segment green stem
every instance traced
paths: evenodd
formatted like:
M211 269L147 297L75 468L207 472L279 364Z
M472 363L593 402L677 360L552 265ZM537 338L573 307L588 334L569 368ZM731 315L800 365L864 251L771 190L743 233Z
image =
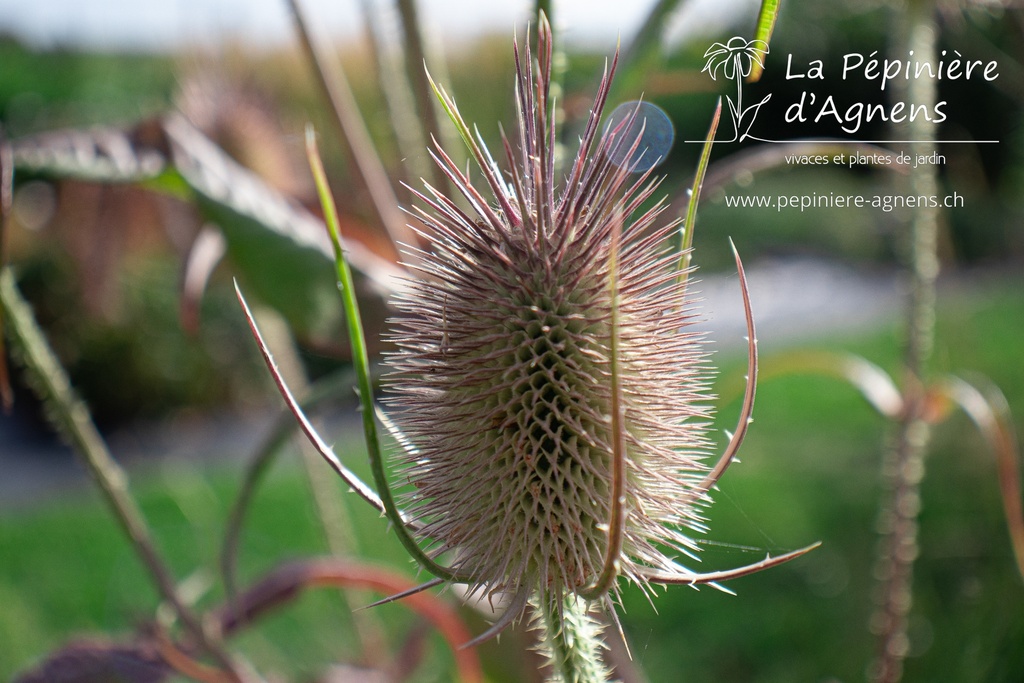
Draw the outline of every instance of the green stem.
M0 125L0 269L6 265L6 236L7 220L13 199L13 156L4 129ZM12 408L14 398L6 358L4 327L4 309L0 306L0 409L8 411Z
M684 222L679 233L678 246L679 260L677 268L679 282L686 282L689 275L689 269L692 258L692 248L696 217L696 212L709 163L710 155L719 123L722 109L722 102L719 98L702 150L699 162L689 196Z
M658 0L650 10L643 23L622 52L616 77L609 100L613 102L629 99L644 90L644 81L647 75L655 70L657 66L656 62L660 54L661 39L667 23L671 16L681 4L681 0Z
M313 132L310 127L307 131L307 153L335 254L338 284L342 299L352 352L352 361L356 371L364 433L371 469L385 515L392 524L394 532L403 546L420 566L436 576L449 581L459 581L467 579L440 565L420 548L408 530L406 521L398 509L385 472L383 455L378 436L373 399L373 390L369 367L369 358L350 266L344 254L336 207L316 145Z
M430 176L435 166L424 152L428 145L422 121L417 115L414 95L401 55L395 54L394 41L389 38L390 34L377 16L377 9L372 0L360 0L367 35L376 64L376 80L379 84L383 95L398 153L396 161L401 171L400 181L408 184Z
M436 101L426 72L427 55L422 24L418 17L416 0L396 0L404 38L404 54L406 58L406 67L422 128L422 139L427 140L447 141L445 133L441 128L436 106ZM442 190L450 196L451 188L449 180L437 164L429 164L433 186ZM442 65L437 64L433 70L437 74ZM421 147L417 152L423 152Z
M590 616L588 601L573 595L564 598L560 610L556 599L549 595L543 595L535 606L541 622L543 652L547 656L550 669L548 683L603 683L610 680L610 673L600 657L603 644L601 637L601 626Z
M884 464L883 476L887 495L880 510L879 527L882 534L874 573L879 577L878 606L870 624L877 636L876 655L869 677L876 683L895 683L902 679L903 661L909 649L907 629L909 612L912 604L913 565L918 551L918 519L920 508L920 483L924 475L925 453L930 437L930 426L923 416L929 364L935 335L935 283L939 267L937 255L938 209L920 205L912 214L910 226L910 296L907 317L908 326L905 361L904 411ZM909 5L907 42L898 52L911 51L923 61L935 61L935 27L932 17L933 5L925 0L913 0ZM935 125L919 117L908 125L907 131L911 140L910 153L914 156L934 151ZM920 164L910 170L910 195L937 195L938 183L935 166ZM917 102L926 107L933 106L936 100L935 82L929 79L914 79L905 85L898 99Z
M85 405L74 392L67 376L37 324L28 303L22 298L9 268L0 269L0 306L6 318L12 345L28 370L33 386L47 407L51 423L68 439L102 493L144 566L148 570L158 592L171 606L186 630L217 663L232 682L244 681L239 666L223 648L216 635L207 633L200 619L187 605L178 592L174 577L159 553L141 510L129 490L127 475L113 458L95 426Z

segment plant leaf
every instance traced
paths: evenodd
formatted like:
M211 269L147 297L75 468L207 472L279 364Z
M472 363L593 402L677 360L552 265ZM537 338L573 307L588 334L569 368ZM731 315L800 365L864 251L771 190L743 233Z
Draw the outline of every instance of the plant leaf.
M770 45L770 39L774 29L780 7L781 0L762 0L754 37L754 40L763 41L766 45ZM763 72L763 65L760 60L754 60L750 74L745 80L749 83L758 82Z
M1022 492L1020 466L1020 454L1017 436L1005 397L997 387L989 385L984 393L973 385L955 376L950 376L941 381L936 388L939 396L952 402L961 408L974 423L997 458L999 483L1003 501L1004 511L1018 570L1024 579L1024 508L1022 502Z
M130 129L102 128L50 132L12 141L13 163L19 172L58 180L70 178L102 183L131 183L194 203L204 219L223 233L229 258L248 290L282 314L298 337L330 345L344 325L332 289L332 251L321 221L301 205L277 192L253 173L239 165L182 116L173 114L162 119L145 121ZM360 244L350 240L350 260L357 275L358 294L381 304L369 308L382 316L369 322L383 323L384 300L395 287L399 268ZM267 254L274 254L274 266L268 267Z
M687 279L692 256L692 248L698 202L709 163L710 155L718 125L720 121L722 108L721 98L719 98L702 150L699 162L690 191L685 218L680 235L678 246L679 260L678 266L679 278L683 281Z
M739 142L749 137L749 132L752 127L760 108L771 98L771 94L768 94L759 102L746 108L742 113L737 124L738 129L742 128L742 133L739 133ZM743 121L749 118L744 128Z
M325 216L334 252L338 287L341 294L358 385L363 427L371 468L383 510L403 546L422 567L436 576L450 581L457 580L458 576L426 555L409 532L408 523L396 506L386 474L376 425L372 381L370 376L369 361L360 313L351 271L339 229L337 212L315 141L315 136L310 126L306 133L307 154Z
M170 159L190 190L195 204L207 220L219 227L225 237L228 256L249 291L280 312L299 337L331 340L343 327L343 319L337 309L335 295L332 290L332 257L322 223L300 205L269 188L259 177L238 165L182 117L172 116L164 121ZM361 287L361 293L370 297L373 288ZM359 256L368 256L367 250L361 248Z

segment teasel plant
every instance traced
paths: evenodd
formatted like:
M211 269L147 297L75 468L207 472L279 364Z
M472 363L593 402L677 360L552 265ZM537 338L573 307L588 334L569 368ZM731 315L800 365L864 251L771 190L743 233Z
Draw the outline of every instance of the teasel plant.
M600 611L618 626L615 605L623 581L634 583L652 598L658 585L715 585L799 558L818 544L724 571L696 572L679 558L696 559L711 492L736 455L752 419L757 369L755 326L743 266L734 247L748 334L748 377L738 423L722 454L710 465L710 370L701 335L690 328L696 319L688 277L696 201L715 130L714 122L705 145L686 220L664 220L664 202L649 204L659 185L640 143L643 124L636 114L602 129L601 122L618 56L607 65L576 154L559 193L556 175L551 28L542 13L538 22L536 54L515 44L518 151L503 134L506 168L503 173L477 132L470 129L444 87L429 83L477 164L489 198L436 140L431 154L459 199L429 185L414 194L422 248L407 247L409 277L395 298L383 408L375 403L366 343L336 213L312 132L307 135L308 153L335 250L338 277L358 380L362 419L375 488L360 481L315 431L281 376L239 289L238 296L270 372L307 438L349 486L388 519L408 554L434 578L381 604L444 584L464 584L466 595L505 604L503 615L465 647L485 642L531 611L553 681L606 681L612 675L602 660ZM381 426L397 445L397 465L410 490L397 502L385 471Z

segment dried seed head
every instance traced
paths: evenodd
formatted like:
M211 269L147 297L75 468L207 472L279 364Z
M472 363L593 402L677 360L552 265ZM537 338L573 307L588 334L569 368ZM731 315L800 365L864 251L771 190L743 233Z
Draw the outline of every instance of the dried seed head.
M673 557L696 550L685 530L701 528L699 484L707 473L707 367L699 336L687 329L693 320L685 284L678 280L678 255L664 249L678 223L659 223L662 204L634 216L657 188L646 172L638 176L610 161L616 150L638 146L625 124L598 134L611 74L604 77L577 156L557 197L550 98L551 48L549 28L540 24L537 72L528 48L523 60L516 48L519 155L505 142L508 172L502 173L442 90L438 93L476 158L493 199L485 199L439 146L434 157L472 209L465 210L433 188L419 195L428 251L418 254L421 275L395 303L400 313L389 336L399 349L389 359L388 404L395 422L408 441L403 468L414 487L405 504L436 551L454 551L453 571L472 577L474 590L541 593L555 600L593 584L601 571L609 541L614 446L612 396L621 395L625 450L625 518L618 572L643 584L640 569L681 572ZM617 390L612 383L613 336L618 347Z

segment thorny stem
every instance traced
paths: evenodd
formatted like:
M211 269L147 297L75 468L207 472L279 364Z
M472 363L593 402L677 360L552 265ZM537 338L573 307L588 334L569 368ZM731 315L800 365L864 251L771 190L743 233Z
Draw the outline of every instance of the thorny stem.
M18 292L11 269L5 267L0 273L0 307L4 312L12 342L29 371L50 412L50 419L58 430L67 438L93 478L153 581L158 592L171 606L184 627L195 640L234 681L240 683L244 680L237 665L219 643L217 637L205 630L198 616L193 613L178 593L173 575L160 556L140 508L129 492L127 475L113 458L96 428L85 405L75 394L66 375L38 326L28 304Z
M296 421L287 409L279 417L255 453L245 473L244 480L230 512L221 549L220 566L229 604L237 598L237 562L239 541L247 510L258 487L286 442L296 432ZM307 443L299 443L299 449L306 479L312 493L317 515L327 548L334 557L357 554L357 542L349 516L342 500L337 495L331 480L321 476L321 457ZM351 608L352 602L363 602L363 596L350 591L338 593L342 617L349 614L363 652L369 654L380 651L381 640L380 629L370 614L358 615ZM308 410L325 401L351 391L355 383L354 371L347 369L309 386L303 385L303 408ZM291 350L285 345L279 345L274 356L279 359ZM294 382L296 373L302 374L297 366L291 373ZM288 364L294 366L298 359L290 358Z
M904 411L884 464L883 476L886 492L879 519L881 537L875 573L879 581L878 605L870 626L878 638L875 660L868 674L875 683L895 683L901 679L904 659L909 649L907 626L912 600L913 563L917 555L918 517L920 506L920 483L924 474L924 453L930 437L930 429L924 415L924 387L934 339L935 307L935 282L938 272L937 245L938 209L920 205L912 215L910 229L910 293L905 368ZM935 27L931 17L932 4L924 0L911 0L908 6L909 31L905 48L923 60L935 60ZM910 153L915 156L932 152L935 127L921 117L908 125L909 138L919 142L911 144ZM911 194L932 195L938 192L935 166L920 164L910 171ZM936 98L935 82L928 79L912 79L905 86L906 92L898 96L926 107L934 105Z
M281 414L255 453L245 472L243 483L229 513L221 550L220 564L226 591L230 602L237 594L237 578L236 571L239 540L248 507L257 489L287 440L295 432L296 422L291 412L285 410ZM353 370L344 370L338 374L330 376L314 384L303 401L303 408L310 411L326 400L338 396L345 390L351 390L355 382Z
M589 602L574 595L567 596L561 605L544 594L534 606L539 616L542 632L541 643L551 669L548 683L603 683L610 680L610 674L601 657L602 640L600 636L600 625L589 615Z
M356 540L346 511L333 489L333 481L320 476L322 462L318 454L304 442L300 447L303 468L327 547L333 555L339 556L348 551L354 553ZM288 331L282 319L273 315L264 315L260 325L265 331L273 325L277 329L267 333L266 337L283 375L287 375L289 384L305 395L311 389L296 350L288 338Z

